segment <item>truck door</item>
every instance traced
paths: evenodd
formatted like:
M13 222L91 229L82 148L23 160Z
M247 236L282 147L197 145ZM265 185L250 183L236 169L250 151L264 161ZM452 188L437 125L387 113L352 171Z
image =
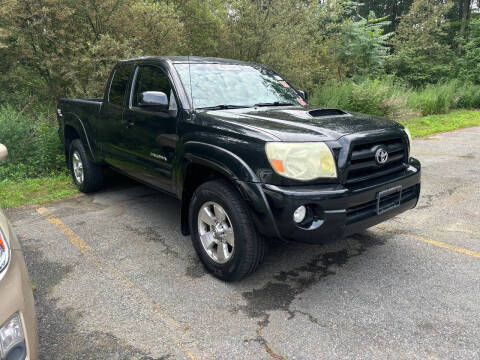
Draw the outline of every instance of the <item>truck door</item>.
M124 120L130 125L124 135L128 145L125 150L132 161L126 170L130 175L157 187L173 193L172 168L178 138L176 133L177 119L177 100L174 89L166 72L159 65L138 65L133 78L129 104L124 113ZM160 98L164 104L154 103ZM146 98L153 97L152 103Z
M111 80L107 88L105 97L99 121L97 125L97 136L106 162L122 170L125 166L124 153L124 149L128 146L125 141L124 134L127 124L124 120L124 112L128 97L127 92L130 78L133 74L134 64L120 64L114 69Z

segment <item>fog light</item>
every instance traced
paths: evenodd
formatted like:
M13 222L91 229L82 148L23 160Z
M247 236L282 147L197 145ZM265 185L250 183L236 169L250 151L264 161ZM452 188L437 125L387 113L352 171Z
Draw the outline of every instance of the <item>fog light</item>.
M297 224L302 222L305 218L307 211L306 207L303 205L302 205L295 210L293 214L293 219Z
M5 323L4 323L0 329L0 358L3 359L7 358L8 359L21 359L21 356L25 354L25 347L23 330L20 317L18 313L12 317ZM16 356L20 354L20 357Z

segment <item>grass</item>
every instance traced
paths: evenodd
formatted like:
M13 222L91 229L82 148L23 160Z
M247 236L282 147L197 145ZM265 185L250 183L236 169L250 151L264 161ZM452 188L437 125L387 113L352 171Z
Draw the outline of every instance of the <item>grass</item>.
M480 107L480 85L469 84L457 81L450 81L442 82L415 89L401 84L394 78L385 76L377 79L362 78L356 79L348 79L341 83L335 82L329 82L319 85L313 92L310 102L318 106L338 108L349 111L389 117L397 119L406 119L416 116L426 116L434 114L444 114L456 109L474 109Z
M43 204L55 200L72 197L78 193L69 174L65 173L53 175L47 177L37 178L30 178L19 180L4 180L0 182L0 208L26 205Z
M480 111L476 110L456 110L446 114L432 115L404 120L399 121L404 125L409 128L413 137L421 137L440 132L450 131L452 130L480 125Z

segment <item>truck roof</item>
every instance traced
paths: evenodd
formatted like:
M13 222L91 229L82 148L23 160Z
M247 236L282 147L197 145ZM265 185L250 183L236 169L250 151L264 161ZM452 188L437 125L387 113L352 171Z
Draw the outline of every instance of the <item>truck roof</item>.
M253 64L248 62L237 60L220 58L210 57L186 56L146 56L144 57L140 57L122 60L120 63L130 62L149 61L169 62L174 64L177 63L210 63L233 64Z

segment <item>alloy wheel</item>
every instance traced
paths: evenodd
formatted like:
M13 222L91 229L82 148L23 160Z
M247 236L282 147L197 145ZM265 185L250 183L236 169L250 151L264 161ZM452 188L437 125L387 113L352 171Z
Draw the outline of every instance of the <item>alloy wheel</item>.
M202 245L205 251L211 259L220 264L228 262L233 256L235 242L235 238L232 224L226 212L222 206L214 202L207 202L201 206L198 215L198 231Z
M74 151L72 157L72 162L74 177L78 184L82 184L84 181L84 173L83 164L80 155L78 151Z

